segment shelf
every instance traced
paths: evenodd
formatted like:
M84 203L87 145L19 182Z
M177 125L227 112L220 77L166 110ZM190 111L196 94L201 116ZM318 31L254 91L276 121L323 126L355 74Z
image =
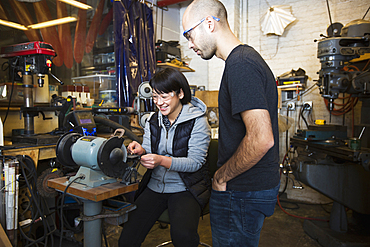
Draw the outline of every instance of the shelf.
M98 64L88 67L82 67L81 69L82 71L91 70L104 70L108 67L115 67L115 63L106 63L104 64Z
M98 48L97 49L94 45L93 49L93 53L94 55L102 53L109 53L114 52L114 46L110 46Z
M166 68L172 68L177 69L181 72L195 72L195 70L185 66L179 66L171 63L165 62L167 63L157 63L157 67L165 69Z
M299 91L303 91L305 88L306 87L302 84L290 84L288 85L281 85L277 86L278 89L284 91L293 91L297 90L297 86Z

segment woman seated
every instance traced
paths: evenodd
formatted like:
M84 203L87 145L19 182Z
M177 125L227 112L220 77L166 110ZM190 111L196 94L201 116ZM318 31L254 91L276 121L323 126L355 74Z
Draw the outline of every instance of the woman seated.
M206 105L200 100L191 96L190 87L184 75L180 72L174 69L167 68L155 74L150 82L153 92L152 98L159 111L153 114L146 122L143 141L142 145L134 141L127 146L128 153L141 155L141 163L147 170L140 184L135 197L135 204L138 208L129 214L128 222L124 224L119 241L119 247L133 247L141 245L149 231L163 212L168 209L170 221L170 232L174 246L194 247L199 245L199 237L197 230L201 211L208 202L210 195L211 184L208 172L207 153L211 135L206 116Z

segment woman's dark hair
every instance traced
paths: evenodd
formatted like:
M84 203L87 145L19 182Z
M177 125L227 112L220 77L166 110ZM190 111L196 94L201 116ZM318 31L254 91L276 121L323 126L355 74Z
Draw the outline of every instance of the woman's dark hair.
M152 78L149 83L153 90L158 93L167 93L174 92L179 95L181 88L185 96L179 101L184 105L191 101L191 93L189 85L187 80L183 74L177 70L171 68L167 68L160 71L155 74Z

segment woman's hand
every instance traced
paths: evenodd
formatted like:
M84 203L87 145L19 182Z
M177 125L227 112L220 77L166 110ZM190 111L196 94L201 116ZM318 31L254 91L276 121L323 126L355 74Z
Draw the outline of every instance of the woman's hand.
M172 158L170 157L154 154L147 154L143 156L142 156L140 161L142 165L148 169L153 169L158 166L160 165L166 168L170 168L172 162Z
M130 154L142 155L146 153L145 149L143 148L142 147L138 142L134 141L130 143L127 148L127 152Z
M142 156L140 160L141 164L148 169L153 169L159 165L161 165L160 164L162 160L162 156L155 154L147 154L143 156Z

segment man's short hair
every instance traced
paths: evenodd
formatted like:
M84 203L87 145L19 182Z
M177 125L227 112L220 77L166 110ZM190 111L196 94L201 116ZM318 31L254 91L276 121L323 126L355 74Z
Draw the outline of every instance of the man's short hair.
M191 3L191 9L189 13L189 16L195 20L200 19L209 15L214 16L220 18L221 22L221 24L227 23L227 12L225 7L220 1L216 0L196 0Z

